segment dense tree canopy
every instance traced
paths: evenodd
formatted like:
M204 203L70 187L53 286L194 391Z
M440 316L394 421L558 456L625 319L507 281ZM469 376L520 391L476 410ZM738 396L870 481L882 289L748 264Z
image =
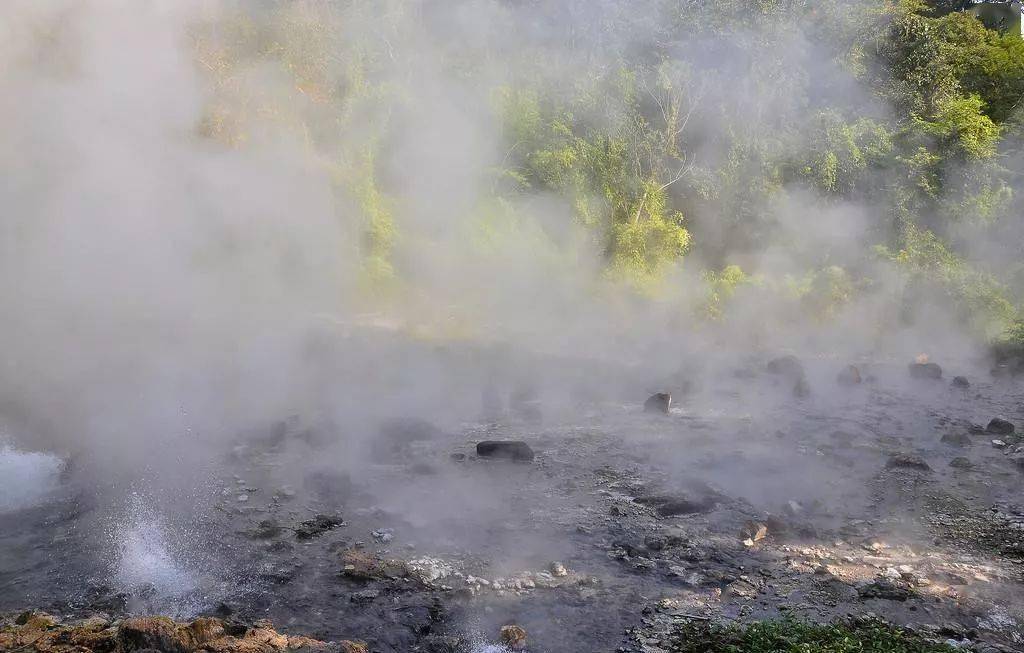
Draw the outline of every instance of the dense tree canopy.
M205 133L226 143L243 144L252 112L272 116L301 136L329 167L347 207L361 215L362 251L369 286L405 284L394 252L415 235L403 226L404 190L392 149L409 117L419 111L418 63L403 56L402 41L426 40L456 89L486 108L501 147L463 211L490 235L529 228L531 199L544 197L559 205L604 262L604 279L653 296L680 281L673 273L683 264L703 268L700 314L722 320L736 288L751 285L792 297L822 317L873 285L874 265L891 265L906 281L904 301L937 294L990 337L1019 321L1020 275L1012 238L1021 235L1018 148L1024 91L1024 40L988 29L961 2L941 0L819 0L587 2L500 2L499 29L467 27L459 4L388 1L371 8L363 3L265 3L266 23L242 16L196 30L197 53L212 73L218 99L209 110ZM854 205L868 218L856 248L825 247L802 237L817 214L836 215ZM253 65L291 78L294 97L257 97L240 82ZM758 269L765 253L782 247L801 267L786 274ZM557 258L561 233L547 224L532 231Z

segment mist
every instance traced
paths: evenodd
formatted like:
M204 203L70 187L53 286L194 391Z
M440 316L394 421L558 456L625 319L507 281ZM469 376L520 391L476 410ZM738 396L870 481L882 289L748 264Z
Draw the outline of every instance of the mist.
M811 461L802 475L771 438L785 430L807 447L810 419L880 440L886 391L907 398L894 421L913 434L937 407L957 406L984 423L988 410L938 396L907 377L906 368L921 353L973 379L987 371L989 345L1020 317L1019 206L1010 192L991 214L933 229L960 259L922 284L908 224L938 225L957 195L912 204L902 180L905 110L871 82L881 69L860 47L861 31L885 29L881 3L864 0L841 7L761 2L740 13L734 3L624 2L226 0L45 2L13 0L0 15L0 470L7 470L0 513L43 505L62 482L103 512L94 557L114 559L108 582L134 596L168 595L170 603L145 604L189 616L205 613L227 585L258 594L255 566L208 580L237 550L215 540L220 516L204 507L227 500L223 514L267 517L298 487L307 512L342 512L357 525L383 513L416 537L417 556L494 548L493 571L503 574L576 556L575 539L545 530L582 505L572 484L622 460L658 468L650 477L600 485L601 501L656 487L737 498L747 509L774 512L793 498L815 496L839 518L874 504L866 488ZM526 438L544 452L536 469L454 471L441 465L475 455L467 443L497 437ZM791 382L764 373L765 363L787 353L801 357L811 392L795 399ZM975 180L994 163L953 157L936 174ZM638 418L645 398L672 393L671 423ZM1005 127L998 162L1006 171L1020 167L1015 128ZM841 387L835 375L853 363L877 386ZM547 497L542 519L520 515L534 485ZM323 495L323 478L355 488L337 505ZM863 474L878 461L858 449L847 460L851 473ZM1014 389L985 387L994 404L1012 406ZM702 433L711 424L735 437L711 442ZM955 293L976 280L985 290L962 301ZM927 131L922 149L946 142ZM696 438L681 449L670 438Z

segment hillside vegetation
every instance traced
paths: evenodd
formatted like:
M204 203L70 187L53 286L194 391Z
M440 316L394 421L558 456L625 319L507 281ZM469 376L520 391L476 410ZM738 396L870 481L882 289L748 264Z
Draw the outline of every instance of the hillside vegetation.
M440 3L386 0L379 2L262 2L221 14L193 26L194 52L212 90L200 133L226 147L247 149L272 136L297 142L329 176L337 197L338 219L358 245L361 292L371 298L416 296L426 281L414 262L441 239L481 266L514 258L553 276L564 270L593 269L592 284L656 301L678 302L679 315L703 323L726 320L750 289L801 318L826 323L867 297L895 323L912 321L918 306L936 305L977 335L994 340L1019 333L1024 286L1020 187L1024 40L991 30L955 3L908 0L815 0L584 2L525 1Z

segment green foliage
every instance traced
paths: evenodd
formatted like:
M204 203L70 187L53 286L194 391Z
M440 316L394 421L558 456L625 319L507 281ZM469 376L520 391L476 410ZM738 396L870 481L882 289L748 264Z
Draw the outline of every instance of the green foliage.
M394 277L394 271L389 259L397 236L391 206L392 202L380 191L376 179L373 150L368 147L361 160L356 174L350 184L351 189L358 199L362 214L366 220L363 235L364 271L366 279L373 287L392 281Z
M728 265L720 272L709 270L702 272L702 277L707 286L707 295L705 301L701 304L698 314L704 318L717 321L723 319L727 303L731 300L739 287L749 285L761 285L761 278L748 276L738 265Z
M1023 302L1020 266L984 269L965 258L958 240L969 229L993 240L1021 210L1012 144L1021 142L1024 89L1024 40L987 29L954 0L872 0L853 4L839 0L728 0L710 3L646 1L573 25L572 49L524 36L510 49L503 39L473 38L423 46L438 58L428 69L472 100L491 101L498 154L482 163L488 183L458 189L461 208L452 210L471 251L500 259L512 243L529 248L537 266L570 261L580 240L603 261L602 279L643 294L660 293L684 260L709 267L696 291L699 313L714 320L725 319L730 305L744 301L741 288L755 285L801 315L829 321L871 283L860 276L876 251L837 251L842 246L806 246L793 223L803 219L814 231L816 212L855 205L864 235L904 277L909 299L936 294L988 335L999 331L1017 315L1011 302ZM424 39L422 10L408 0L355 3L268 0L259 11L240 9L195 30L196 57L211 86L199 134L230 148L289 138L326 169L334 182L338 221L351 235L367 287L372 293L408 282L394 263L398 248L426 246L408 212L418 199L404 197L412 171L403 169L401 145L421 108L416 74L423 69L400 44ZM728 263L763 260L765 250L791 258L790 276L772 278ZM562 16L556 0L528 2L531 17ZM461 142L430 142L437 149L463 147ZM493 2L511 19L518 11Z
M969 158L987 158L995 154L1001 129L983 111L983 101L977 94L966 97L950 97L941 101L935 111L933 120L915 119L924 132L938 137L948 144L956 146Z
M894 252L884 247L879 249L880 253L896 264L905 273L908 284L907 301L934 291L945 297L949 304L957 309L965 321L974 325L991 338L1006 330L1015 315L1015 309L1005 296L1005 289L989 275L976 269L951 250L931 231L908 225L904 230L901 250Z
M682 258L690 243L690 234L683 225L683 214L673 206L668 190L680 177L674 166L681 166L676 139L680 100L663 70L650 71L621 69L592 79L564 103L542 102L541 90L502 88L496 100L510 146L505 177L517 180L520 189L552 191L567 197L580 224L590 229L594 240L606 254L608 276L647 290L662 277L664 270ZM667 95L663 101L662 124L656 127L641 114L636 99L636 79L640 75L656 78L659 90Z
M912 632L878 621L864 621L823 625L810 624L792 620L756 622L746 626L719 626L707 622L689 621L680 626L672 635L670 653L951 653L957 649L944 644L933 643Z
M894 149L893 137L886 125L876 120L862 118L848 124L835 110L819 114L808 147L803 154L811 159L801 169L802 175L825 193L848 195L867 181L867 172L873 168L886 167Z

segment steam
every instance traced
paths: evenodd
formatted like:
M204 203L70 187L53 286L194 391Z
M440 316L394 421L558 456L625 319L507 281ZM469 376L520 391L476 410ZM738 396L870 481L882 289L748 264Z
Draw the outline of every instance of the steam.
M602 247L579 226L566 199L534 193L508 200L499 210L484 206L510 148L492 106L495 89L534 74L554 88L572 89L586 71L614 69L623 53L660 38L666 15L660 2L513 3L496 1L347 3L54 1L9 1L0 20L0 296L5 364L0 370L0 416L17 442L68 453L105 480L144 475L153 483L185 487L211 474L216 457L241 429L302 413L336 426L336 465L348 468L378 419L404 412L453 424L479 414L480 387L530 385L566 407L580 387L631 400L686 367L717 370L749 353L792 349L844 359L870 354L908 359L924 349L967 356L975 346L940 305L927 305L913 330L897 327L899 281L884 267L855 256L880 240L868 217L883 209L871 198L839 204L806 188L791 188L753 209L773 229L750 234L742 214L762 196L746 187L742 165L732 166L731 125L775 134L774 155L806 146L787 124L824 106L846 105L851 115L884 116L887 111L836 62L839 55L794 28L771 23L692 30L691 38L661 45L693 111L689 129L695 178L729 180L718 195L678 187L697 246L654 298L641 298L608 282L602 273ZM786 291L805 269L857 268L877 284L825 321L801 319ZM730 263L769 281L739 289L730 321L705 330L692 316L708 293L699 272ZM157 528L123 534L125 569L157 569L156 583L177 581ZM388 253L391 278L364 244L367 210L389 211L397 234ZM339 115L323 105L341 82L358 85L362 74L374 90ZM389 196L381 200L358 183L370 173ZM462 355L431 346L451 341L469 343ZM263 55L284 49L290 72Z
M0 439L0 513L27 508L40 503L57 488L59 475L63 467L63 462L55 456L44 453L19 451Z

